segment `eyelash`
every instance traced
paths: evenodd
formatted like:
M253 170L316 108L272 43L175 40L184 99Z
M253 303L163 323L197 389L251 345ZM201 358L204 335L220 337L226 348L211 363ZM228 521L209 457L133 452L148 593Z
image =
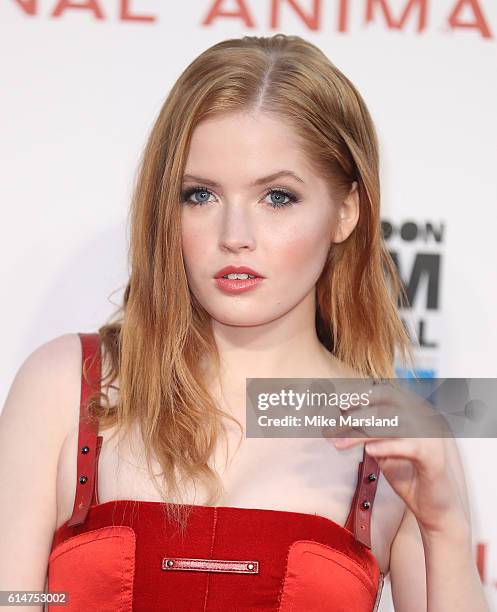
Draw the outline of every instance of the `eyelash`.
M269 195L273 193L286 196L290 199L288 202L277 204L270 203L269 206L275 210L291 206L301 201L295 194L283 188L270 188L264 196L265 198ZM181 195L182 202L191 204L194 206L202 206L209 203L208 201L204 202L193 202L188 200L195 192L205 192L214 195L209 189L201 186L196 186L184 190Z

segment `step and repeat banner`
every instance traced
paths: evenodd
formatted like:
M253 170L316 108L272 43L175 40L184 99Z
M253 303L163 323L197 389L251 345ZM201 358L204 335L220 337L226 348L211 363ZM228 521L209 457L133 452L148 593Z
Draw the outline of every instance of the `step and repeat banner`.
M369 107L380 139L382 184L382 224L386 242L406 286L412 307L401 314L418 339L417 374L424 377L495 377L497 373L497 285L496 278L497 176L497 0L142 0L0 0L1 207L2 333L0 400L2 405L18 366L37 345L63 333L95 330L112 312L126 281L127 212L138 160L155 117L177 76L201 51L223 39L246 35L297 34L318 45L358 88ZM475 556L488 598L497 610L497 522L493 520L497 499L493 470L497 457L495 438L460 439L471 497ZM393 610L387 581L380 610Z

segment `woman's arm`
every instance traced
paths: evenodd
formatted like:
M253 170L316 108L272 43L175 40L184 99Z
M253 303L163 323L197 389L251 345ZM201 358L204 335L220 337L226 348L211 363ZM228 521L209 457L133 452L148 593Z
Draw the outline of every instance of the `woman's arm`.
M436 535L423 535L411 510L407 509L391 548L390 569L393 602L396 612L454 611L489 612L490 608L487 604L472 552L471 535L467 525L447 525L447 532Z
M78 335L68 334L57 338L41 346L31 353L19 369L12 384L0 417L0 538L1 544L0 565L0 590L44 591L47 563L57 518L56 491L57 468L60 449L78 411L79 404L81 356ZM18 607L14 610L42 610L41 606Z
M471 610L473 612L490 612L472 554L471 530L469 524L455 523L454 525L448 524L443 532L436 534L421 532L424 547L426 562L428 612L436 610L442 612L448 611L455 612Z
M417 514L407 507L402 523L391 547L391 571L392 593L396 612L412 612L416 610L431 612L490 612L483 589L472 550L472 538L469 500L463 466L455 439L423 439L382 440L383 452L377 450L380 446L380 441L366 443L367 450L373 454L388 473L390 466L392 478L395 482L397 469L395 464L410 459L414 467L410 487L405 480L398 490L406 493L405 500L410 501ZM423 580L419 574L422 560L425 574ZM412 605L412 598L417 599L416 606ZM409 471L403 470L404 478ZM440 503L445 496L446 504ZM424 599L418 594L422 591Z
M473 555L469 503L463 468L455 439L451 437L427 438L370 438L333 439L336 448L348 448L364 442L368 453L377 460L382 473L394 490L406 504L406 511L391 548L391 580L396 612L489 612ZM413 394L404 392L389 386L377 386L373 392L371 405L387 406L404 415L408 413L422 422L426 409L424 400Z
M418 524L412 512L406 507L404 515L390 549L390 575L392 598L396 612L426 612L427 608L425 562L424 549Z

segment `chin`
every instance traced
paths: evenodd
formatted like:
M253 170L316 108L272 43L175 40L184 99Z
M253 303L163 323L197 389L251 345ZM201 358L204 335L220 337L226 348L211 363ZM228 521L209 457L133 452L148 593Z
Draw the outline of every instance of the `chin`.
M270 321L271 317L255 313L253 308L247 307L247 311L243 313L243 310L237 311L233 307L229 310L226 308L211 309L213 310L206 309L213 320L221 324L241 327L261 325Z
M212 315L212 318L219 323L236 327L246 327L260 325L269 322L265 318L260 319L254 318L253 314L248 314L245 316L242 315L238 316L234 316L232 312L230 315L222 316L216 316Z

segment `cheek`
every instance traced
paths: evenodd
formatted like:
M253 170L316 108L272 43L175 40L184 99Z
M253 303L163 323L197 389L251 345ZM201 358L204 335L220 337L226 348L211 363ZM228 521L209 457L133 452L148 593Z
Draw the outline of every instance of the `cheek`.
M202 229L198 223L194 223L187 219L183 219L182 222L181 235L183 256L187 270L190 266L191 262L198 261L201 254L206 252L206 243L208 240L208 232L205 231L205 227Z
M272 253L272 259L274 263L270 268L294 273L298 269L302 274L306 271L313 275L320 271L328 253L331 237L330 219L322 219L319 224L315 221L296 224L277 234L269 242Z

